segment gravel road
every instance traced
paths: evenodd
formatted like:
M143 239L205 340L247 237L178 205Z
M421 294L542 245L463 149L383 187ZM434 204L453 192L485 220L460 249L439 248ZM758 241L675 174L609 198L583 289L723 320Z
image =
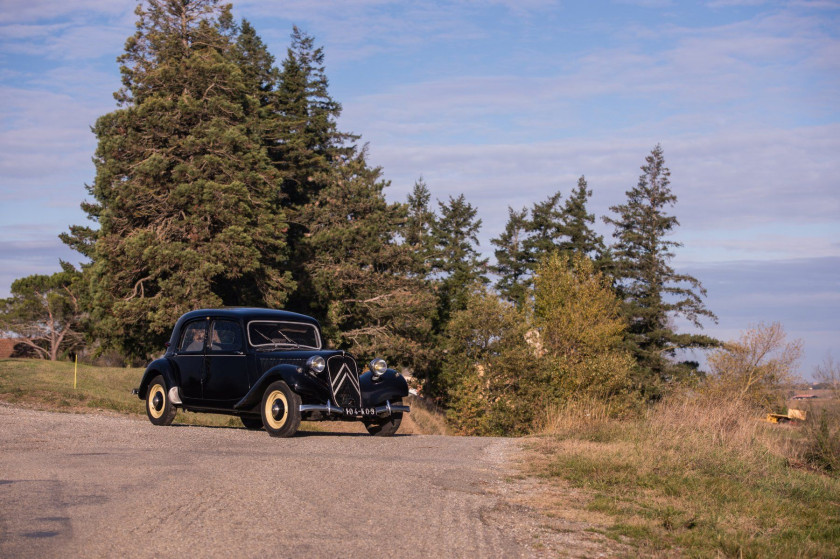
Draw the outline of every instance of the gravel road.
M353 434L302 433L291 439L273 439L263 432L179 425L156 427L148 422L108 415L82 415L34 411L0 404L0 557L154 557L171 556L216 557L528 557L536 553L528 546L531 535L516 506L507 501L505 476L520 443L512 439L428 436L371 437Z

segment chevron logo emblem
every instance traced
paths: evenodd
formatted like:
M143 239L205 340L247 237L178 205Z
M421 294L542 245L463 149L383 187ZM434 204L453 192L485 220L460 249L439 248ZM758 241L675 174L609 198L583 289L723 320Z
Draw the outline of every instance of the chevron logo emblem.
M340 369L332 378L332 388L334 394L338 394L345 385L353 386L352 387L360 396L360 387L359 382L346 363L343 363Z

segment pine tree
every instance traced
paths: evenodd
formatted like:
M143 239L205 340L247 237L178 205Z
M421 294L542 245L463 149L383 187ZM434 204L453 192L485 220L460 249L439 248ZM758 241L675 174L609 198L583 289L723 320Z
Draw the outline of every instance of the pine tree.
M701 316L715 320L716 316L703 305L702 298L707 293L699 281L692 276L676 273L669 263L680 243L666 238L679 224L677 218L666 213L668 208L676 203L677 198L670 189L670 170L666 167L662 147L658 144L646 159L637 186L627 192L627 203L609 208L617 214L616 218L605 217L603 221L616 227L613 235L616 240L613 250L615 255L614 271L628 326L627 342L634 353L642 373L641 383L649 390L658 382L671 380L687 371L677 366L665 357L673 356L678 349L692 347L708 347L718 342L707 336L675 333L670 318L682 315L699 328Z
M283 177L282 188L290 206L295 211L315 199L319 191L326 186L331 168L340 156L350 157L356 149L350 144L359 137L338 131L336 121L341 113L341 105L330 97L328 90L329 83L325 71L323 49L314 47L314 38L294 26L291 38L292 43L283 62L280 74L275 106L278 116L278 125L272 147L272 155Z
M559 243L558 247L560 251L586 256L596 261L603 260L606 249L602 237L592 229L595 219L594 214L588 213L586 205L592 195L584 176L580 176L576 188L566 201L562 211L562 229L568 240Z
M417 262L417 272L425 277L429 274L431 263L431 256L434 250L434 239L432 233L432 229L435 217L429 206L431 195L427 186L422 177L415 182L412 192L407 196L407 217L403 232L404 241L414 252Z
M528 256L528 265L532 273L534 272L543 258L556 251L567 235L562 208L559 207L563 195L558 191L543 202L534 204L531 211L531 218L528 224L528 237L524 243L524 248Z
M488 259L481 259L476 247L479 243L477 235L481 227L481 220L476 218L477 209L467 202L462 193L456 198L450 197L448 203L438 201L440 214L433 222L432 232L435 242L435 252L433 262L433 268L437 276L438 288L438 311L436 331L440 332L448 321L451 313L465 308L469 293L475 283L484 284L488 281L485 274Z
M514 303L520 308L524 305L527 295L530 266L529 254L526 249L527 233L529 227L528 212L527 207L518 212L509 207L509 217L504 232L497 238L491 239L491 244L498 248L495 251L496 265L492 268L494 273L500 277L495 286L504 298Z
M237 31L228 8L215 0L150 0L137 8L137 32L127 40L124 54L119 57L123 86L115 95L120 108L99 118L93 130L98 139L95 183L88 189L95 201L82 206L99 227L93 246L89 228L72 228L67 242L91 256L90 277L95 315L102 338L138 357L159 348L180 313L204 306L237 305L281 306L293 286L289 274L279 271L286 252L285 235L286 226L278 190L279 177L265 151L259 119L262 92L252 90L257 79L242 72L244 51L237 47Z
M278 69L274 65L275 60L262 40L257 34L255 29L247 20L243 20L237 36L233 53L234 59L238 64L247 88L258 96L260 108L273 109L276 101L276 89L280 78ZM263 111L260 115L261 119L267 119L272 115Z
M288 308L302 312L313 312L322 319L313 304L320 296L306 264L312 253L306 239L311 235L310 226L312 220L329 220L330 216L313 217L319 212L331 212L329 205L320 205L320 193L334 181L336 170L358 156L354 143L358 136L338 131L336 121L341 112L341 105L330 97L328 89L329 83L325 72L323 48L315 47L314 38L297 28L293 27L290 46L281 67L273 103L274 118L269 132L267 146L276 167L281 176L281 190L290 225L287 239L290 249L289 266L298 286L290 298Z

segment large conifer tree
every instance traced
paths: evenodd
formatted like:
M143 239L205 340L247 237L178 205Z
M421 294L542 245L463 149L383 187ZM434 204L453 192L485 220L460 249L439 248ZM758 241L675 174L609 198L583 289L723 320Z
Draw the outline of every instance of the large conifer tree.
M670 170L666 167L662 147L658 144L647 157L636 187L628 191L626 203L609 208L618 215L604 218L605 222L614 226L614 272L628 327L627 339L640 367L643 387L652 388L658 381L667 381L687 371L666 358L681 348L710 346L717 342L707 336L675 333L671 319L676 316L682 316L701 328L700 318L716 319L715 315L703 305L702 297L707 293L699 281L692 276L676 273L669 263L680 243L667 238L679 224L677 218L667 213L668 209L676 203L677 198L670 189Z
M281 306L293 286L289 274L282 272L279 264L285 257L285 223L278 189L279 177L265 151L260 126L260 91L254 91L254 83L263 79L243 72L243 66L261 67L262 62L247 61L247 51L237 47L237 31L227 7L214 0L150 0L137 8L137 32L127 40L124 54L119 57L123 86L115 95L121 108L98 119L93 130L98 139L95 182L88 190L95 200L82 206L99 225L98 232L76 226L66 240L93 258L89 269L95 313L101 336L133 355L143 355L159 347L177 317L185 311L204 306L237 305Z
M413 246L398 242L402 232L398 227L405 222L406 208L405 204L389 204L382 193L387 183L381 180L381 169L368 167L363 149L354 157L345 159L336 167L329 183L319 193L314 202L305 206L301 215L309 225L305 244L306 254L304 266L313 286L309 303L313 313L322 318L325 332L335 345L353 350L361 358L379 355L415 368L422 365L430 348L420 342L428 340L434 306L434 297L425 287L423 277L414 274Z

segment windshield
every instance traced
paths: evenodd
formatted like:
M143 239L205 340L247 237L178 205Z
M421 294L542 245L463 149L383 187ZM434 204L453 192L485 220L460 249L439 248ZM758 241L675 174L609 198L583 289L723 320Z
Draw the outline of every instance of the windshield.
M283 347L302 347L316 349L321 349L321 340L317 329L313 324L279 321L253 321L248 324L248 336L250 345L256 348Z

